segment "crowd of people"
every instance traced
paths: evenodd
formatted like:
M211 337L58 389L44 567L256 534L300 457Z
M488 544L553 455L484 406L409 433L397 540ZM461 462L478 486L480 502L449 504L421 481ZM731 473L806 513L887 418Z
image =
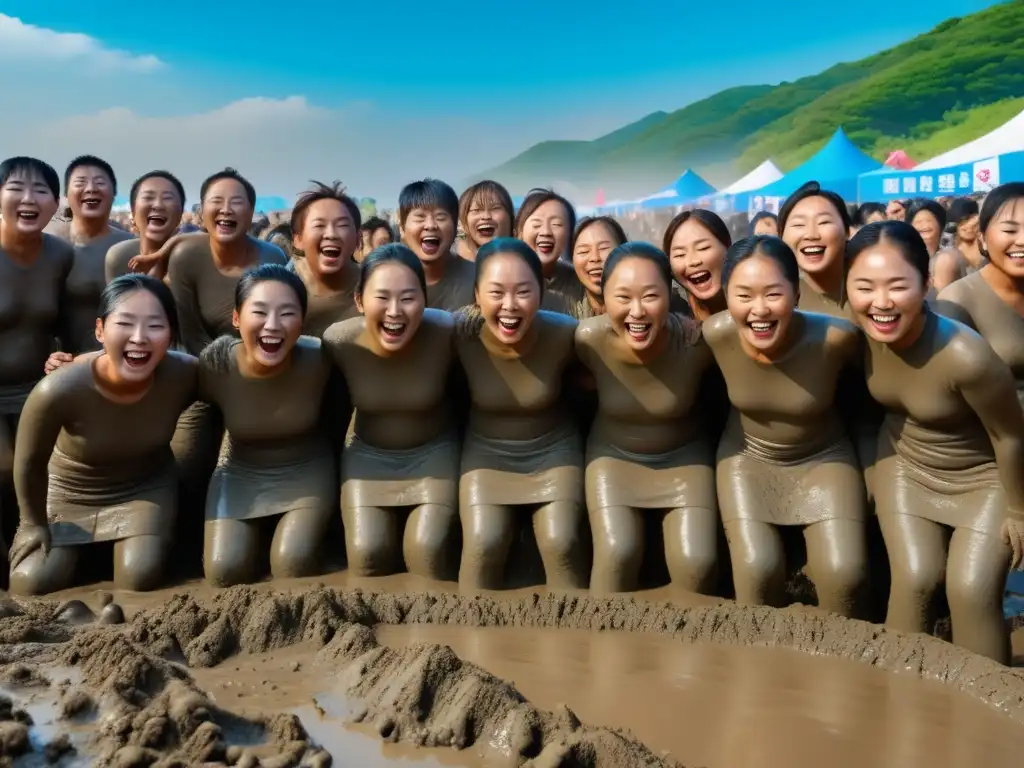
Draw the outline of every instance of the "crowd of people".
M124 589L151 590L169 577L171 556L182 539L201 541L205 578L219 587L273 577L310 575L321 569L325 550L344 551L350 571L368 577L402 570L474 589L502 587L519 527L531 526L549 586L634 591L645 561L662 558L674 587L702 594L730 592L742 603L778 605L785 599L783 530L800 532L820 608L861 617L872 576L867 531L877 518L891 570L887 624L906 631L925 631L934 594L945 586L955 642L1006 664L1010 645L1000 606L1007 572L1024 564L1024 186L1006 183L978 201L915 201L851 210L839 196L811 181L787 199L777 215L757 215L739 231L707 209L679 211L639 242L614 217L577 218L571 203L551 190L533 190L517 209L501 184L483 180L461 194L434 179L412 182L400 193L396 231L383 219L366 220L342 186L317 184L300 196L287 218L254 223L255 188L233 168L212 174L201 186L198 216L185 227L185 188L170 172L153 170L132 183L126 229L110 223L117 179L108 162L86 155L68 165L62 183L72 215L57 218L62 179L42 160L18 156L0 163L0 483L13 593L44 594L72 586L100 543L111 542L115 584Z

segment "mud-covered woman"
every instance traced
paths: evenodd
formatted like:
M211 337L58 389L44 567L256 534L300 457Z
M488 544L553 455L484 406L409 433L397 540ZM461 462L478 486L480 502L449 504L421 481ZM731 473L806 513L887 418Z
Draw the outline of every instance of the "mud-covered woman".
M343 375L355 411L354 432L341 457L341 504L349 569L358 576L384 575L402 570L435 579L451 579L457 561L454 549L458 510L459 445L448 400L448 380L454 357L454 320L447 312L425 308L428 288L423 266L415 253L403 244L391 244L375 250L363 260L355 297L361 316L330 326L322 341Z
M206 348L200 357L199 394L222 413L225 430L224 445L209 484L205 510L204 568L207 581L220 587L257 580L267 559L261 548L261 534L273 530L269 553L270 573L275 577L309 576L318 566L317 555L331 519L338 508L335 458L321 414L332 364L316 338L301 335L308 301L305 287L297 275L280 265L266 264L246 273L238 283L232 320L240 338L224 335Z
M541 308L547 310L571 315L575 314L579 303L585 298L585 290L574 269L571 248L576 225L575 209L567 199L550 190L534 189L525 197L516 216L515 227L516 236L526 242L540 258L544 277L544 298Z
M476 256L475 309L457 317L456 351L469 384L471 404L462 450L459 509L464 534L459 583L470 588L501 588L509 552L522 515L531 515L535 538L543 561L547 585L558 587L585 587L583 459L581 439L564 394L563 382L575 359L574 340L577 322L569 316L540 310L544 282L539 258L523 241L510 238L498 238L482 246Z
M732 243L728 228L718 215L707 210L697 209L683 212L674 217L666 229L664 236L664 252L668 255L674 278L684 291L690 309L695 319L701 322L726 308L725 296L722 279L722 269L726 252Z
M162 282L145 275L127 275L116 279L104 289L93 328L102 351L86 354L40 381L27 400L18 432L14 471L21 521L10 552L12 590L21 594L42 594L72 586L77 566L91 555L88 545L113 541L113 572L117 588L146 591L159 585L165 573L175 529L178 495L176 470L170 444L179 415L195 399L197 365L194 357L169 350L178 335L178 320L172 294Z
M576 333L577 356L594 377L599 402L597 415L590 430L586 448L585 491L595 550L590 586L597 591L628 591L636 588L645 553L646 530L651 523L661 525L667 566L673 585L686 590L705 593L713 589L717 567L718 521L713 451L695 407L702 375L712 363L711 353L692 321L670 312L672 276L668 258L658 249L646 243L628 243L615 249L606 260L601 281L606 314L582 321Z
M1015 377L1019 400L1024 403L1024 284L1024 182L1015 182L1003 185L990 192L985 201L978 222L984 258L988 261L980 269L956 281L939 294L936 311L974 328L986 339L999 357L1010 367Z
M474 261L478 250L487 243L495 239L511 236L513 223L515 218L515 210L511 197L505 187L497 182L489 180L483 180L468 187L459 198L459 223L465 235L458 243L458 252L460 257L469 261Z
M797 309L800 287L799 268L793 251L777 237L757 236L737 242L729 250L722 269L728 312L715 315L702 328L723 376L732 406L717 452L717 484L719 504L729 546L737 601L749 604L782 605L786 567L781 528L799 528L805 544L810 575L821 607L848 617L856 614L868 576L866 533L867 501L861 469L835 400L837 384L842 375L861 375L862 333L848 320Z
M44 367L52 350L55 337L63 347L67 336L66 315L66 282L74 261L73 248L65 241L43 231L57 210L60 188L57 172L41 160L28 157L11 157L0 163L0 525L0 544L9 540L18 522L12 480L15 438L20 415L29 393L44 374Z
M612 251L628 241L628 237L620 224L610 216L585 217L576 226L572 242L572 261L577 280L584 289L585 296L577 305L572 314L580 320L604 314L605 308L601 288L601 281L605 262Z
M1003 663L1009 662L1009 636L1003 619L1002 598L1008 569L1020 567L1024 553L1024 415L1018 401L1012 372L985 340L968 327L932 312L926 302L930 254L921 236L907 223L888 222L866 226L851 241L847 257L847 287L855 317L867 336L867 383L873 397L887 409L879 438L874 480L875 505L889 557L891 577L887 624L902 631L926 632L933 595L944 583L952 620L953 642Z
M138 233L138 237L120 242L108 249L105 258L105 277L108 282L119 276L131 272L129 265L133 258L140 255L147 256L155 253L167 243L181 224L185 202L185 192L182 183L171 173L161 170L155 170L141 176L132 185L129 195L132 222ZM146 272L160 280L164 277L164 262L157 262Z

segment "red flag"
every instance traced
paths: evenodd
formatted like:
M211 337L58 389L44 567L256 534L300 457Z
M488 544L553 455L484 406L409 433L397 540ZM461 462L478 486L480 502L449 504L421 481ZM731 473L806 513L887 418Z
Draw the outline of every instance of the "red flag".
M603 188L598 188L595 198L595 206L600 207L605 204L605 194Z

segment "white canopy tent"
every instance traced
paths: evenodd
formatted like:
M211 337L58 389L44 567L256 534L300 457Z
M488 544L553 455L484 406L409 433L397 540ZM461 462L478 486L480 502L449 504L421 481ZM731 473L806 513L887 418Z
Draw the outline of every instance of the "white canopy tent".
M1024 110L1015 117L1000 127L981 137L920 164L914 168L914 172L929 170L970 163L1008 153L1024 151Z
M769 159L750 172L719 192L719 195L731 195L758 189L774 182L783 177L783 172Z

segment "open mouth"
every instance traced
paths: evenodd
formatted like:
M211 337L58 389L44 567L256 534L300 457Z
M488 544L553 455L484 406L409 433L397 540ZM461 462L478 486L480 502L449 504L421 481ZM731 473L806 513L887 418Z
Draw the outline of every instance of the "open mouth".
M90 196L82 198L82 207L85 212L98 212L101 208L104 200L100 197Z
M686 276L686 281L693 286L703 286L709 283L712 278L711 272L707 270L702 270Z
M1007 255L1008 258L1014 260L1024 260L1024 250L1018 250L1016 251L1008 252Z
M555 249L555 243L553 239L543 238L539 238L536 242L536 249L539 254L547 256L553 254Z
M168 217L157 214L152 214L146 218L147 225L157 228L165 226L168 221Z
M800 251L807 261L814 263L820 262L824 257L826 249L824 246L816 245L811 246L806 246L801 248Z
M439 253L441 246L440 238L432 236L428 236L421 239L420 243L422 251L425 255L432 256Z
M481 224L476 227L477 234L482 238L489 239L494 237L497 228L491 224Z
M38 221L40 212L36 211L22 210L17 212L17 217L19 221L34 222Z
M126 363L130 368L141 368L146 366L152 357L152 352L133 350L129 350L124 352L123 356Z
M400 341L407 327L405 323L386 321L381 323L381 333L384 340L394 343Z
M503 335L509 336L513 336L517 334L522 325L522 318L508 317L498 317L498 326Z
M215 221L215 229L218 234L229 235L234 234L238 228L238 222L231 219L221 218L217 218Z
M873 313L868 316L876 329L883 333L890 333L896 330L899 324L900 315L896 314L887 314Z
M268 355L274 355L281 351L283 344L283 339L277 337L267 336L261 336L258 342L261 350Z
M626 329L629 336L633 341L640 343L648 341L653 327L651 323L647 323L627 322Z
M587 270L586 274L587 274L590 279L597 284L600 284L601 280L603 276L603 268L599 267L598 268Z
M778 326L778 320L774 321L753 321L748 324L755 338L759 340L770 340L774 335Z
M323 244L319 250L319 253L322 259L329 262L334 262L341 258L341 249L334 245Z

